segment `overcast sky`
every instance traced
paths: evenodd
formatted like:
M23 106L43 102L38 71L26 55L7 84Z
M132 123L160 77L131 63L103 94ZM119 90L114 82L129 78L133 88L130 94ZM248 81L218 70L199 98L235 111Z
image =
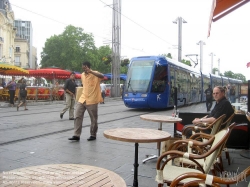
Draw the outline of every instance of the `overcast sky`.
M174 58L178 59L178 52L177 48L178 40L178 26L172 22L178 17L182 17L187 23L183 24L182 35L182 58L189 60L185 55L190 54L198 54L200 59L200 48L197 44L200 40L205 42L203 50L203 71L207 73L211 71L211 58L210 53L214 53L213 66L218 68L218 59L220 59L220 69L223 74L226 71L231 71L235 73L241 73L250 79L250 68L247 69L246 65L250 60L250 52L249 48L250 38L250 2L225 17L217 21L212 23L211 33L209 38L207 38L209 14L210 15L212 0L122 0L121 43L121 56L128 58L145 55L157 55L165 53L171 53ZM113 0L21 0L9 0L15 15L15 19L19 19L32 22L33 30L33 46L37 48L38 52L38 59L40 62L40 55L45 42L50 36L61 34L68 24L83 28L85 32L94 34L96 46L98 47L104 44L107 40L111 40L112 16L112 10L108 5L112 5ZM199 65L195 68L200 69ZM196 61L195 57L191 58Z

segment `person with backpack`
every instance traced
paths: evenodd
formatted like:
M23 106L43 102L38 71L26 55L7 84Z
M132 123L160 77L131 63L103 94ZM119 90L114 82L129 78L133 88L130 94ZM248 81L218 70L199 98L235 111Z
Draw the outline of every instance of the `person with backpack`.
M19 105L17 105L17 111L18 111L20 106L24 105L24 110L28 110L26 107L26 103L27 91L26 80L24 79L22 79L22 83L21 83L19 91L19 95L20 101L21 101Z
M209 86L208 84L208 87L205 91L204 93L206 94L206 102L207 112L209 112L212 106L213 95L213 91L210 84Z

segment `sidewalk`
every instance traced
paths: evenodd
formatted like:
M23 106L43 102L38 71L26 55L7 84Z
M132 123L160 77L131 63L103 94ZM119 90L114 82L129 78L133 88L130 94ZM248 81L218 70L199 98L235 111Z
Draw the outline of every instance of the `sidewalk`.
M54 129L59 133L51 133L43 136L38 134L35 138L25 139L12 143L0 145L0 173L18 168L40 165L55 164L81 164L101 167L112 171L116 173L124 179L128 187L133 186L134 143L124 142L107 139L103 135L104 130L108 129L129 127L134 128L152 128L157 129L157 123L144 121L138 117L145 112L163 115L170 115L172 110L155 111L143 110L134 110L126 108L120 98L107 98L105 104L99 106L99 126L97 140L90 142L86 140L89 135L89 120L86 115L83 130L80 141L76 142L68 141L68 138L72 136L73 130L73 123L66 118L62 120L59 117L59 112L63 105L58 103L53 107L42 105L37 105L31 106L29 102L30 109L29 112L33 112L31 116L23 111L16 112L10 108L6 108L5 114L0 114L2 121L0 128L2 132L0 139L4 139L4 135L8 136L8 129L15 130L15 134L12 133L12 136L24 136L41 132L47 133L50 129ZM155 181L156 171L156 160L147 161L144 165L141 161L145 158L145 154L157 153L156 143L141 143L139 146L139 158L138 179L140 187L149 187L158 186ZM231 165L228 165L224 152L222 155L225 170L234 174L241 171L250 165L250 160L245 158L240 155L241 150L230 149ZM179 109L183 112L206 112L204 103L181 108ZM249 183L250 177L247 177L248 182L241 182L236 185L229 185L232 187L246 187ZM174 129L169 125L163 125L163 130L172 133ZM13 123L20 123L23 125L15 127ZM63 127L67 128L66 130L60 129ZM13 117L15 120L12 124Z

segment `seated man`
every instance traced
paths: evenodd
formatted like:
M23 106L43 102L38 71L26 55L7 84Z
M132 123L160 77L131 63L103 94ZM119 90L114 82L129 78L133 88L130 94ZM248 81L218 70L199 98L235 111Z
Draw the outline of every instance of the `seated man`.
M200 125L204 123L212 123L219 117L224 114L226 115L226 118L223 120L226 121L234 112L234 110L232 106L228 100L226 99L225 90L222 86L215 86L213 90L213 96L216 103L213 109L209 115L203 118L196 118L191 122L195 125ZM192 134L192 131L190 130L191 131L187 131L185 135L188 139ZM206 132L209 133L211 132Z

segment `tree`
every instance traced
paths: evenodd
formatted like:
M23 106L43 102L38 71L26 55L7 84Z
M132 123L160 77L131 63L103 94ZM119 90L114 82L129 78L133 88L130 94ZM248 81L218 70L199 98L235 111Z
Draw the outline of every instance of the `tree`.
M243 74L239 73L235 73L234 76L235 79L242 80L245 84L247 82L246 79L246 78Z
M59 35L55 35L46 40L45 45L41 54L41 63L42 67L55 66L66 69L77 71L81 71L81 65L84 60L89 60L94 68L98 67L98 52L94 44L94 40L92 35L84 33L82 28L76 27L70 25L65 28L63 33Z
M234 78L234 73L231 71L225 71L224 74L225 77Z
M192 66L190 61L188 60L182 59L182 61L181 62L189 66Z

